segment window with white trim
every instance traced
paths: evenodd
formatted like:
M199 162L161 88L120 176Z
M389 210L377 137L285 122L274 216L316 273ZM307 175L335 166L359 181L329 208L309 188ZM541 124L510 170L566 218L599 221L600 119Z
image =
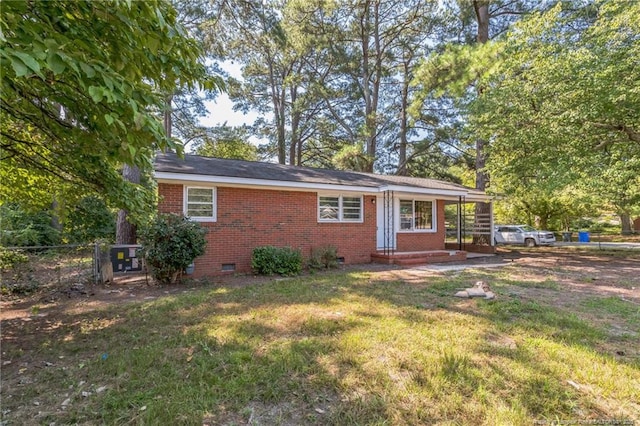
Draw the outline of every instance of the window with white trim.
M400 199L400 231L419 231L432 230L434 229L433 218L434 218L433 207L434 203L432 201L414 200L404 200Z
M326 195L318 195L318 220L322 222L362 222L362 196Z
M184 200L184 214L192 220L201 221L216 221L216 192L214 187L185 187Z

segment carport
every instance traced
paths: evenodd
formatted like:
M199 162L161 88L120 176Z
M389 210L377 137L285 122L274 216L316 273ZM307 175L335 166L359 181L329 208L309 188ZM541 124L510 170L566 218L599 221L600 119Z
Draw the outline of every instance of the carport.
M445 248L453 250L460 250L468 252L489 253L495 253L495 247L493 209L492 199L480 191L470 191L466 196L461 196L455 201L447 201L445 207L445 225L446 229L445 240Z

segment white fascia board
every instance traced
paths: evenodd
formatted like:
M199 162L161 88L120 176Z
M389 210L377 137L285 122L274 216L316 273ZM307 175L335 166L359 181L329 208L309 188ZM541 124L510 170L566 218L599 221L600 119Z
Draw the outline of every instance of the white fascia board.
M233 177L190 174L184 174L165 172L154 172L154 177L158 182L180 184L190 184L197 183L202 184L247 187L283 190L310 191L353 192L372 194L376 194L380 191L377 187L370 187L347 185L300 182L253 179Z
M393 191L399 196L415 195L415 194L436 196L440 199L452 201L458 201L459 197L463 197L465 202L491 202L494 197L484 194L479 193L474 190L470 192L464 189L456 190L433 189L410 187L394 185L380 187L380 193L388 190Z
M232 187L248 187L279 190L306 191L353 192L368 194L380 194L386 191L392 191L407 195L425 195L440 199L457 200L460 196L465 197L467 201L490 201L491 197L478 194L471 194L464 190L449 190L429 188L424 188L396 185L389 185L378 187L370 187L350 185L330 184L254 179L234 177L164 172L154 172L154 177L158 182L191 185L195 183L210 185L222 185Z
M441 198L448 197L446 196L453 197L466 196L468 191L462 190L449 190L430 188L424 188L403 186L393 185L388 186L384 186L379 188L380 192L390 191L394 191L394 193L413 195L417 194L422 195L428 195L437 196Z
M466 203L467 202L492 202L494 199L494 197L488 195L474 194L468 194L465 198Z

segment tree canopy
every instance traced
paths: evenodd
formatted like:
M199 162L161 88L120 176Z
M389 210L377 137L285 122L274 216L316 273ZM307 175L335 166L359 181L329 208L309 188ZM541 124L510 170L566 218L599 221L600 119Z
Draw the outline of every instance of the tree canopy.
M50 206L53 201L79 200L98 191L110 204L133 212L153 205L152 191L122 179L122 164L148 171L154 149L180 150L188 142L199 154L253 159L257 156L289 164L354 169L442 178L471 185L489 183L488 190L508 195L510 206L542 221L582 214L597 200L625 217L640 209L640 77L636 59L640 56L640 4L618 0L553 1L514 0L478 1L377 0L319 1L289 0L105 1L14 1L2 3L0 64L3 71L0 110L0 196L22 205ZM243 77L228 80L228 91L236 110L253 110L263 114L249 127L208 129L197 122L205 110L203 89L219 89L222 61L239 63ZM257 150L248 142L256 137L269 141Z
M15 197L20 193L30 193L36 184L48 185L42 195L51 195L62 182L71 183L74 187L103 192L114 204L135 210L149 204L151 192L125 182L117 171L122 163L148 168L155 149L181 150L181 144L166 135L160 118L167 96L180 87L191 88L198 82L205 88L212 89L218 86L218 80L207 80L199 46L176 21L176 12L169 3L161 0L140 2L114 0L102 2L56 0L44 2L20 1L2 2L0 65L2 69L2 93L0 105L0 143L2 195Z
M563 2L546 11L532 13L514 25L501 37L482 46L451 46L443 54L430 58L419 71L417 83L423 88L422 97L448 92L456 94L465 118L465 130L468 135L489 140L487 168L491 175L491 189L518 199L527 211L540 218L561 210L553 207L554 202L540 203L539 199L560 200L563 192L573 192L579 187L596 195L628 220L631 206L638 206L640 191L638 160L640 156L640 72L636 59L640 54L640 5L619 1L599 1L580 8ZM468 91L470 84L483 90Z
M522 186L542 188L554 191L576 183L595 194L615 209L628 222L629 208L640 201L640 108L640 72L636 61L640 54L640 4L614 1L597 3L594 17L563 13L561 4L546 13L536 14L518 24L495 48L502 62L486 78L487 91L473 105L471 123L475 131L491 139L489 166L496 176L498 187L510 191L517 182Z

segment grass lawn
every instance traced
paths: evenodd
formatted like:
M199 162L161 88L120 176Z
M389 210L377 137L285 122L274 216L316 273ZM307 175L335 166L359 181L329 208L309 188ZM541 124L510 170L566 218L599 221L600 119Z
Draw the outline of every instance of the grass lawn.
M564 292L561 271L546 270L538 277L519 276L513 266L499 269L471 270L406 279L355 270L334 272L249 285L206 285L188 293L117 306L78 315L70 313L49 323L49 329L30 329L26 322L22 342L31 340L29 353L14 342L3 345L2 360L19 360L25 367L3 374L14 387L2 386L3 419L8 424L159 424L166 425L261 424L397 425L402 424L533 424L535 420L598 420L640 421L639 305L619 297L587 293L558 302ZM496 300L458 299L451 296L459 289L471 286L478 278L487 281L498 295Z

